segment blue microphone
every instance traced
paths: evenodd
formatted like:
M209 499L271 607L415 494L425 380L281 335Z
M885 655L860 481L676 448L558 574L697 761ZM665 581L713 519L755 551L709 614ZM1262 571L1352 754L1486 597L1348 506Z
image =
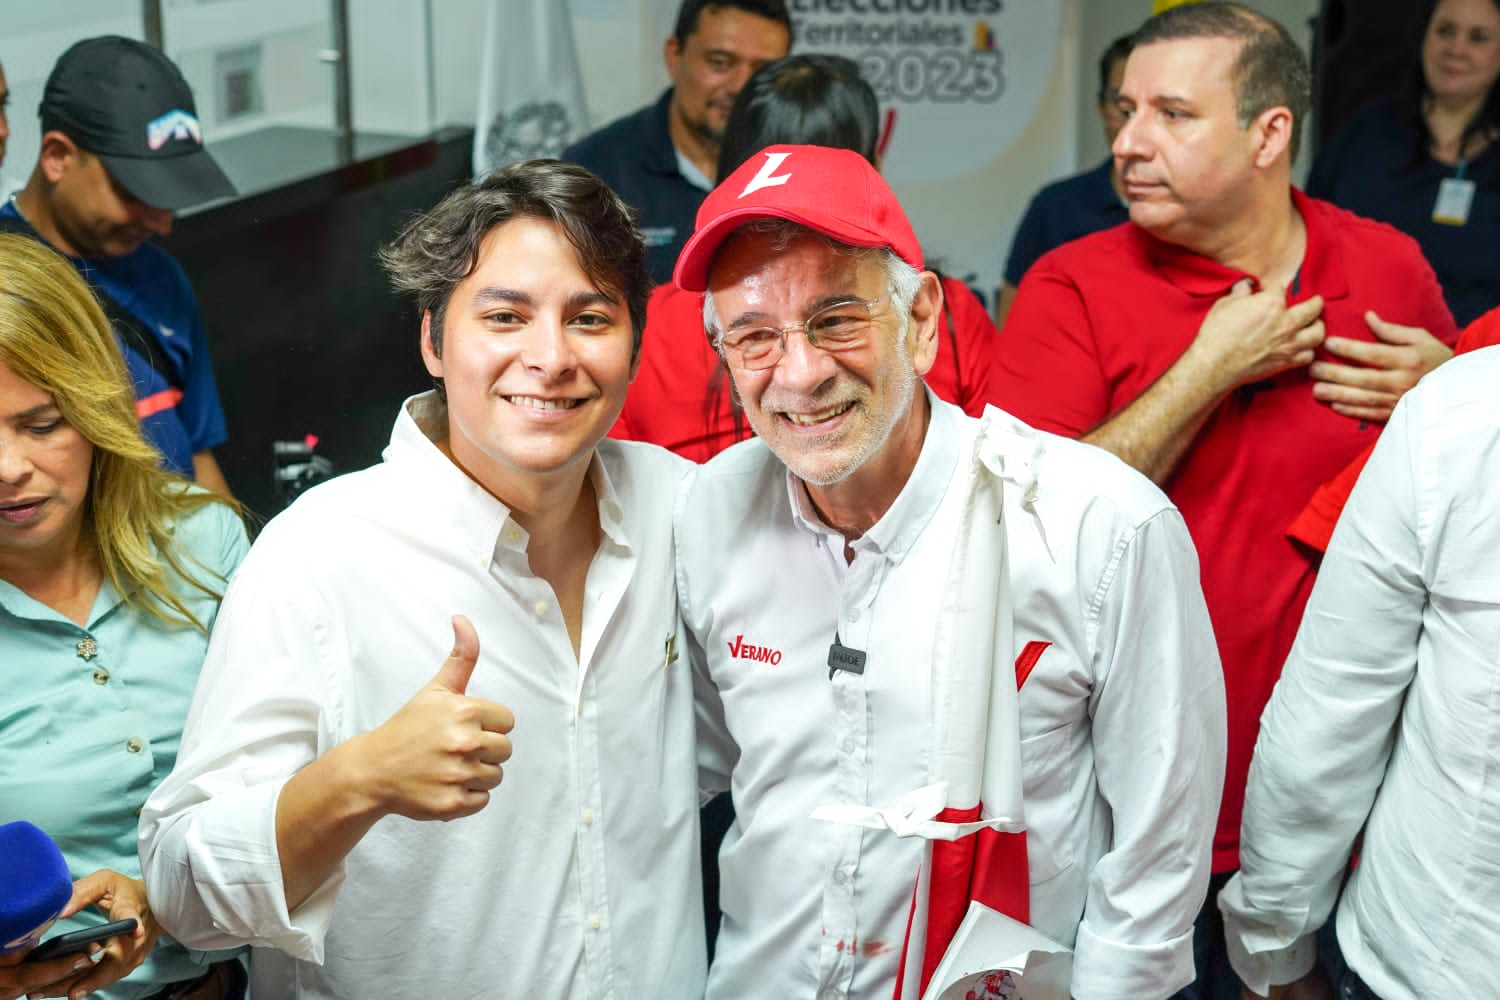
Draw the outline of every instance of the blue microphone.
M55 921L72 896L72 880L61 851L49 836L31 823L20 821L0 825L0 955L32 947Z

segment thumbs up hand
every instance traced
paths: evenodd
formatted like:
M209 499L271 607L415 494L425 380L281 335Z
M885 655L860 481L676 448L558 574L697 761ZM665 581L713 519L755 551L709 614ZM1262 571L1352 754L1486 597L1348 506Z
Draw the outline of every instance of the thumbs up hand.
M490 790L501 784L503 764L513 751L508 734L515 724L512 712L501 703L467 696L466 690L479 656L479 640L471 623L462 615L453 616L454 647L433 678L385 723L360 738L371 792L383 813L394 813L420 820L449 820L477 813L489 802Z
M469 620L464 615L454 615L451 621L454 633L454 644L452 650L441 666L432 683L455 694L464 695L479 655L479 642L477 634Z

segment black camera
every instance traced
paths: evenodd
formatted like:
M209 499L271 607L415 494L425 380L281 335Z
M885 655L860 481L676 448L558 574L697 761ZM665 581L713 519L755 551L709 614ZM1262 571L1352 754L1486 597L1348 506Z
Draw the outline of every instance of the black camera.
M328 459L315 453L319 438L315 435L309 434L300 441L273 441L273 477L277 495L284 507L289 505L305 490L332 477L334 473L334 467Z

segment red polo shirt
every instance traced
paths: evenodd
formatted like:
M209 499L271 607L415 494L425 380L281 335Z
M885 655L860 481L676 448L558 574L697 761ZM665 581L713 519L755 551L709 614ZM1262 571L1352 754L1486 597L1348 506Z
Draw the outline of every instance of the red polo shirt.
M611 437L656 443L700 463L751 434L747 421L732 402L729 385L702 326L702 293L688 293L671 284L657 287L649 301L639 369L620 417L610 432ZM943 278L945 302L937 360L925 380L936 394L976 417L993 398L993 381L999 336L985 307L961 281Z
M1166 486L1197 543L1205 595L1218 639L1228 698L1228 750L1226 786L1214 848L1215 871L1236 869L1244 785L1263 710L1293 641L1316 571L1315 557L1288 538L1285 531L1315 491L1371 443L1380 429L1342 416L1315 400L1305 368L1236 389L1211 415ZM1042 429L1080 437L1123 409L1169 368L1189 345L1212 304L1248 275L1161 240L1130 222L1061 247L1041 259L1024 278L1002 334L997 386L999 405ZM1321 294L1328 335L1373 341L1362 314L1372 308L1387 321L1424 327L1449 344L1458 336L1434 275L1414 241L1383 224L1374 223L1293 190L1294 204L1307 226L1307 250L1290 304Z

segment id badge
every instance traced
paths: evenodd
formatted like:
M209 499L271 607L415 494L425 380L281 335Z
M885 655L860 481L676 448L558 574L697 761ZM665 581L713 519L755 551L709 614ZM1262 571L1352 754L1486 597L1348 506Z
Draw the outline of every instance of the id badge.
M1462 226L1467 223L1475 192L1475 182L1469 179L1457 178L1448 178L1441 181L1432 214L1432 221L1445 225Z

